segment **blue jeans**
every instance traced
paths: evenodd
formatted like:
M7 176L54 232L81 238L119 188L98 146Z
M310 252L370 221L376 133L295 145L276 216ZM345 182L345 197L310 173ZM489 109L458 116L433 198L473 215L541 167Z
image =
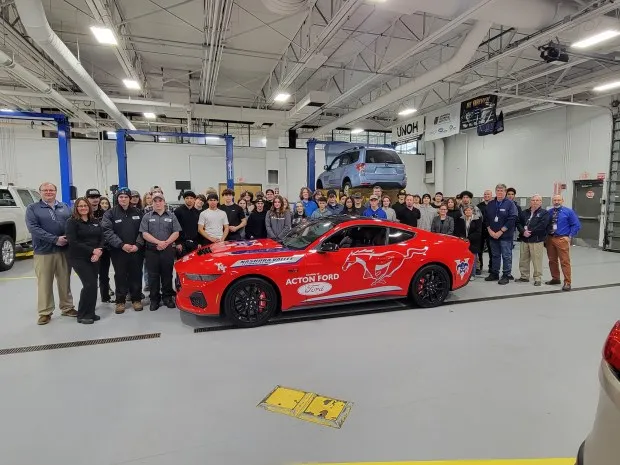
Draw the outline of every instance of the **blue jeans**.
M497 240L490 237L490 242L492 263L491 274L499 275L500 268L500 264L503 263L503 272L502 276L510 276L512 273L512 240Z

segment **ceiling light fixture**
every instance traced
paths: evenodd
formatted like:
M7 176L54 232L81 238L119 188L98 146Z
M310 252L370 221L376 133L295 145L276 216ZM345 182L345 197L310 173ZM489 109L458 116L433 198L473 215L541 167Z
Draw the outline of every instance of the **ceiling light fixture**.
M600 85L593 88L594 91L599 92L600 92L613 89L618 88L620 87L620 81L616 81Z
M288 93L284 92L279 92L274 98L275 101L278 102L285 102L292 96Z
M265 137L263 138L262 139L262 143L266 145L267 143L267 138Z
M614 30L607 30L584 39L572 44L572 48L582 49L590 47L611 39L619 35L620 35L620 31Z
M4 108L0 109L1 112L15 112L15 110L8 108Z
M403 110L398 113L399 116L407 116L417 112L417 109L413 108L408 108Z
M356 135L361 133L365 131L365 130L361 128L351 129L351 134Z
M95 37L100 44L111 45L118 45L114 32L111 29L104 27L93 26L90 28Z
M146 119L156 119L156 114L152 112L144 112L143 115Z
M136 90L140 90L141 88L140 84L135 80L131 79L124 79L123 82L125 86L129 89Z

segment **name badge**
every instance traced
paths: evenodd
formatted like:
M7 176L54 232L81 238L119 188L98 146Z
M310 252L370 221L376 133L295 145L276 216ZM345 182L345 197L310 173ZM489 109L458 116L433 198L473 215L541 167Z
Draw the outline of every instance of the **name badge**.
M497 215L494 219L494 222L498 222L499 220L499 219Z
M505 209L500 209L500 212L504 212L507 210Z
M168 218L165 218L164 221L169 223L172 222L172 219Z
M149 222L154 222L157 220L153 219L149 219Z
M115 220L115 223L121 223L122 221L122 219L119 219Z
M553 224L553 231L557 231L557 224Z
M132 219L137 220L141 219L140 218L139 216L133 216Z

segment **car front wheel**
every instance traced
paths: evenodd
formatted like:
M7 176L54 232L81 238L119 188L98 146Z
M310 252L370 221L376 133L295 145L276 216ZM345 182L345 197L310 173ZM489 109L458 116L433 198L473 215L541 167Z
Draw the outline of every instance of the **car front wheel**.
M410 294L413 301L417 306L424 308L431 308L442 304L447 297L450 290L450 279L446 270L438 265L427 265L420 269L415 275L411 283Z
M228 289L224 302L224 312L226 316L234 325L242 327L255 327L263 325L276 313L278 306L278 296L273 286L268 282L261 278L247 277L237 281Z
M15 260L15 246L12 238L6 235L0 235L0 271L6 271L12 268L14 264Z

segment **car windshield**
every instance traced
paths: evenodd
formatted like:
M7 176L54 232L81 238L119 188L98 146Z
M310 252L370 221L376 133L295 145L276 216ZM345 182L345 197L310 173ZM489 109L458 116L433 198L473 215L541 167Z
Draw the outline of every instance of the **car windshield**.
M306 223L302 223L294 228L286 235L282 241L282 245L288 248L298 250L304 249L311 244L328 231L334 227L334 221L326 218Z

